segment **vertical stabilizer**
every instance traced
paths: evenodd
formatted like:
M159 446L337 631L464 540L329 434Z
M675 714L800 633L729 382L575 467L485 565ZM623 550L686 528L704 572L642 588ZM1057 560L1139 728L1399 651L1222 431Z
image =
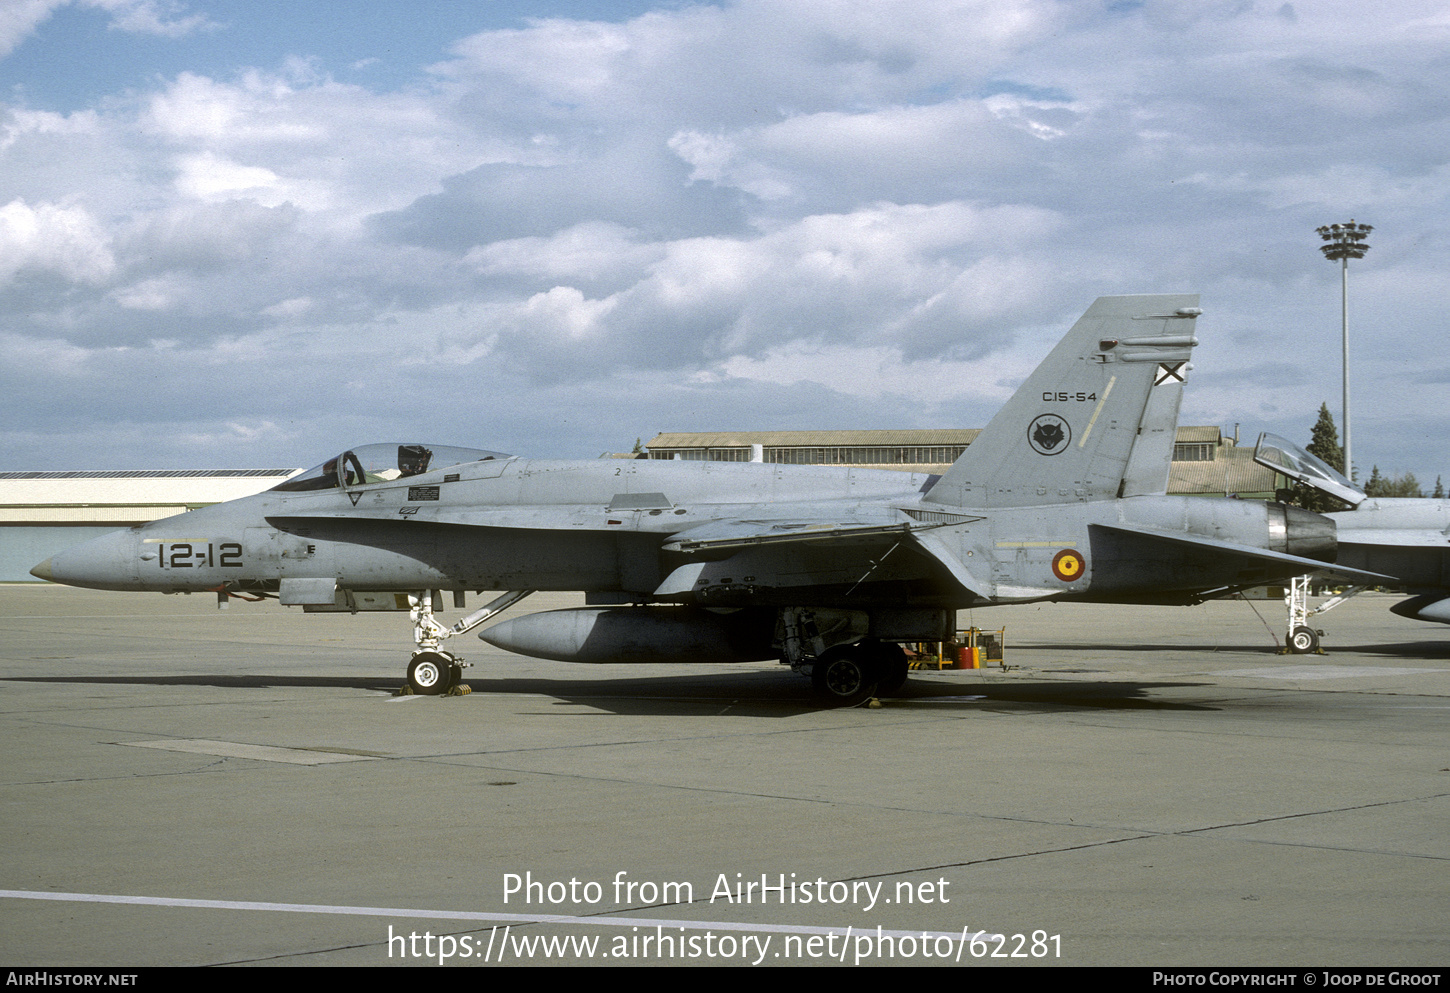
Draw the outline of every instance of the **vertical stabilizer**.
M1112 499L1125 495L1163 492L1171 456L1182 386L1188 370L1199 298L1196 294L1100 297L923 499L928 502L971 507L1029 506Z
M1166 381L1155 384L1150 392L1126 468L1121 496L1166 495L1175 442L1184 381L1169 376Z

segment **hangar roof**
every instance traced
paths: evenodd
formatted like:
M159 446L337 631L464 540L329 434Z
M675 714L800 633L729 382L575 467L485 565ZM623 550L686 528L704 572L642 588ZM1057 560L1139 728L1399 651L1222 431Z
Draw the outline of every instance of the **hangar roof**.
M257 493L299 473L301 469L277 468L267 469L197 470L116 470L0 471L0 523L27 524L96 522L132 523L150 520Z
M1210 461L1172 461L1170 470L1168 488L1169 494L1190 495L1236 495L1255 498L1272 499L1279 474L1252 461L1254 448L1225 445L1218 448L1214 459Z
M754 443L771 447L814 447L844 445L855 446L912 446L969 445L980 433L980 429L906 429L900 430L779 431L696 432L692 433L661 433L647 443L645 448L653 449L748 447Z
M964 448L977 438L980 429L910 429L896 430L684 432L662 432L645 445L653 457L699 457L737 459L749 457L739 451L755 444L764 446L766 462L793 461L798 458L834 464L868 464L883 468L924 472L943 472L952 455L934 455L943 462L916 464L926 448ZM1216 495L1234 494L1272 499L1277 475L1252 461L1253 448L1236 446L1218 426L1178 426L1175 441L1176 447L1167 492L1175 494ZM814 454L791 453L791 449L815 450Z

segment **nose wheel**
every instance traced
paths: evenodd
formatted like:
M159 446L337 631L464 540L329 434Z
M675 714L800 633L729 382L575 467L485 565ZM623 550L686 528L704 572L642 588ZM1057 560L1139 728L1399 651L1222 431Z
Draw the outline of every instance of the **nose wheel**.
M1289 649L1292 654L1313 654L1319 651L1319 640L1318 633L1313 629L1307 626L1298 626L1293 629L1288 641Z
M420 695L440 695L445 693L460 681L463 667L450 655L442 652L424 651L414 655L407 668L407 678L409 686L414 693Z

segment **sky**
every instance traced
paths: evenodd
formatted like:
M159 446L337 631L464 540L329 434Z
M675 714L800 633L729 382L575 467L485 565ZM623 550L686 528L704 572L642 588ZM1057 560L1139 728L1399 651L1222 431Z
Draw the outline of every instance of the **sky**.
M1322 402L1340 419L1340 267L1319 255L1316 227L1352 219L1375 226L1367 258L1349 264L1353 448L1359 474L1450 476L1450 346L1435 300L1450 297L1450 11L1441 0L1142 0L736 0L732 2L215 0L7 0L0 4L0 469L309 467L348 447L384 440L459 445L539 457L592 458L664 431L981 427L1097 295L1198 291L1204 312L1180 422L1279 433L1305 444Z

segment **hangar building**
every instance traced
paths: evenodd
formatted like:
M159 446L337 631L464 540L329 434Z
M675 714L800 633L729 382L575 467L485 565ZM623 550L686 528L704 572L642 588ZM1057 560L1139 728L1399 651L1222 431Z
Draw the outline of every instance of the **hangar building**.
M831 464L943 474L980 433L980 429L945 429L935 430L707 432L709 433L660 433L645 445L648 458L708 461L755 461L780 464ZM1253 462L1253 447L1239 447L1236 439L1215 426L1178 427L1168 487L1169 494L1272 499L1280 481L1274 472Z
M0 471L0 581L34 581L28 570L58 551L102 534L262 491L302 471L298 469L255 469L247 470L111 470L89 471Z

